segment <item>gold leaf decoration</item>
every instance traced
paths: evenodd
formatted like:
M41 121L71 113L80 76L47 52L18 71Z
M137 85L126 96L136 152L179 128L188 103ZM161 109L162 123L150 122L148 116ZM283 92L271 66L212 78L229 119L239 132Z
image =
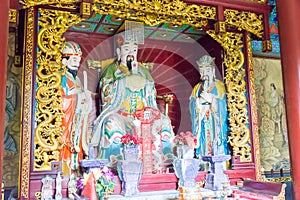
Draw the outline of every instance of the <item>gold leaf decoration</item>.
M227 88L227 93L230 131L229 142L233 149L233 156L240 156L240 160L243 162L249 162L252 160L249 125L247 109L246 88L245 78L246 74L243 66L244 64L244 55L242 51L243 45L243 35L240 33L227 32L224 34L216 34L215 31L210 30L205 32L214 39L224 48L225 52L224 62L226 66L225 84Z
M34 16L34 9L32 8L27 11L26 32L27 32L25 40L26 47L25 52L25 64L24 75L23 110L22 142L21 149L22 154L21 164L22 168L21 179L21 191L20 193L22 197L28 198L29 186L29 176L30 166L31 158L30 160L31 153L30 155L31 149L31 141L32 135L31 137L32 105L32 87L33 73L32 69L33 63L33 51L34 21L35 17Z
M226 23L230 25L232 25L238 28L238 30L245 30L255 35L260 38L262 38L263 34L264 27L263 24L263 15L258 15L254 13L250 12L244 12L236 10L228 9L227 8L224 12L225 20Z
M81 21L81 18L69 12L43 9L39 9L40 14L38 20L39 31L38 36L38 40L37 63L38 67L36 71L36 80L37 84L36 95L37 106L36 113L36 126L34 138L35 151L34 154L34 170L51 170L51 161L59 161L59 151L61 147L61 136L63 132L62 121L63 116L62 109L61 79L66 69L62 66L61 59L61 52L65 44L65 40L62 36L65 31L71 26Z
M62 7L71 8L75 8L75 6L71 4L75 4L76 2L80 2L80 0L19 0L19 3L24 5L24 8L28 8L41 5L52 5L60 8Z
M154 26L161 23L175 23L181 25L186 24L198 27L206 26L209 20L216 20L216 7L200 5L189 5L179 0L172 1L166 0L159 0L149 1L143 0L139 1L133 0L123 0L119 1L105 0L96 0L93 9L96 13L101 14L108 14L117 15L123 18L129 18L135 20L144 21L147 25Z

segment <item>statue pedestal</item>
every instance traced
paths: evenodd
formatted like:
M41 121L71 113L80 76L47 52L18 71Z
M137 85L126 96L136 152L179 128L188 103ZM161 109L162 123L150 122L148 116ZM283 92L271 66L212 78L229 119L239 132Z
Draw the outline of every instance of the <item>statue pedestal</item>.
M212 163L211 164L211 168L212 172L206 175L205 188L213 190L222 190L223 188L223 183L229 183L228 175L224 174L224 169L223 167L225 162L229 160L230 160L231 156L229 155L215 155L213 156L203 156L202 159L203 161Z
M179 178L178 186L181 187L188 187L193 188L197 186L195 179L196 178L198 174L199 164L199 160L195 159L175 159L173 163L175 171L176 176Z
M118 171L118 175L122 183L122 188L121 195L126 196L135 196L139 194L138 185L141 178L143 166L142 162L137 160L120 160L122 161L118 161L117 165Z

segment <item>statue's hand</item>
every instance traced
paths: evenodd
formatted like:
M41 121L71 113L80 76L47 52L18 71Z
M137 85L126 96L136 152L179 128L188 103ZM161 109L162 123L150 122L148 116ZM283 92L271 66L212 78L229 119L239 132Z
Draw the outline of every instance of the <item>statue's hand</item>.
M207 102L208 103L212 103L213 97L213 95L212 94L205 91L203 91L200 95L200 99L202 99L203 103Z
M92 92L88 90L85 90L84 92L83 103L88 103L92 101Z

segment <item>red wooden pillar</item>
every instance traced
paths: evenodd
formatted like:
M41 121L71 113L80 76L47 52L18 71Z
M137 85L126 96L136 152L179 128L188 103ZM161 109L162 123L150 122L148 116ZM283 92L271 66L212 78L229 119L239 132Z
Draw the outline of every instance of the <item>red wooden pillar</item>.
M6 82L7 60L7 52L8 44L9 20L9 0L4 0L1 2L0 11L0 22L1 26L0 33L0 75L1 73L0 80L0 165L1 169L0 171L2 171L3 160L4 134L5 112L6 101L5 103L6 95ZM2 183L2 173L0 173L0 183Z
M300 138L300 19L300 4L299 0L276 0L277 5L277 9L279 28L279 33L281 53L281 59L282 65L284 86L285 94L287 118L289 139L289 144L291 164L291 173L293 180L293 196L295 200L300 200L300 158L299 154Z

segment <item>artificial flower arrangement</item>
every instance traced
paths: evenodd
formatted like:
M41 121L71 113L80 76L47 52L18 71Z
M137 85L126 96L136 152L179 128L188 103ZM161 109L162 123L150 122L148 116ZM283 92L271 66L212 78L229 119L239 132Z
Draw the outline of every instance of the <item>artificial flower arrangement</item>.
M114 181L114 175L111 171L107 166L102 167L90 169L89 173L84 173L83 178L78 179L77 186L77 187L81 193L81 195L83 195L89 199L95 199L95 195L96 197L97 195L98 199L103 199L104 196L113 193L115 184L117 183Z
M132 134L128 133L124 135L121 138L121 142L123 145L124 146L135 146L141 144L141 140L136 134Z
M190 149L194 149L197 143L197 139L195 137L192 133L193 132L187 131L184 133L185 132L180 132L180 133L176 135L173 141L176 146L181 146L185 145L189 146Z

